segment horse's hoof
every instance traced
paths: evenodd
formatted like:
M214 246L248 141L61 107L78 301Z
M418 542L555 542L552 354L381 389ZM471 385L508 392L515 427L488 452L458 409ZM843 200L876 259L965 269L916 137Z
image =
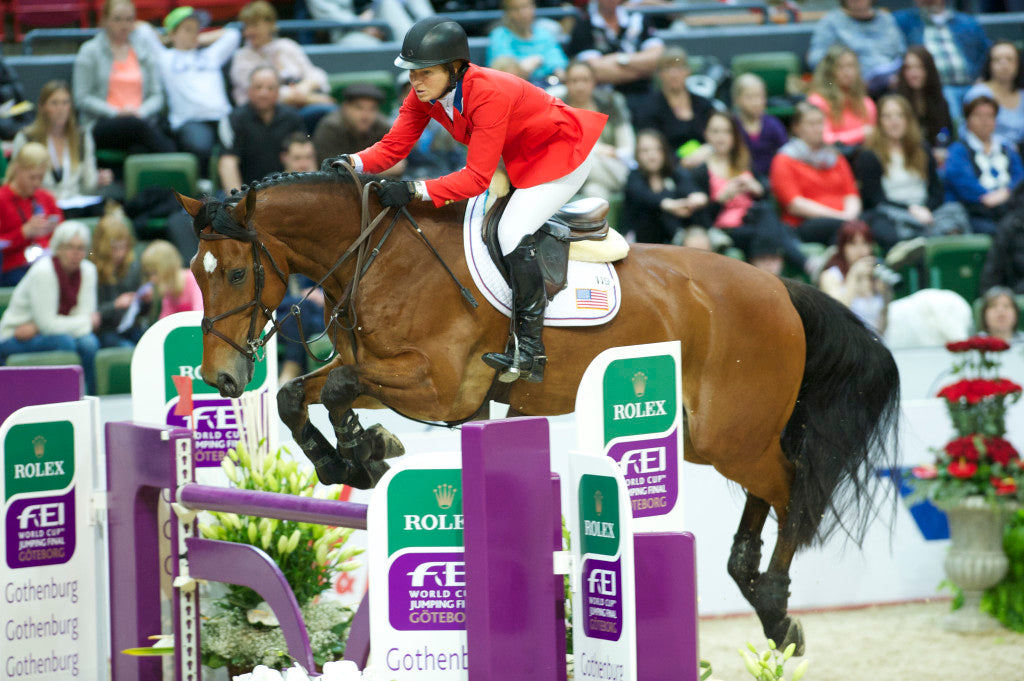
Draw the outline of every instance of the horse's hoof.
M383 459L393 458L403 455L405 452L404 446L398 438L378 423L368 428L367 433L372 439L372 447L371 460L379 461Z
M336 452L332 452L331 454L314 463L318 479L323 485L344 484L351 484L350 480L356 473L358 469L351 461L346 460L339 456Z
M777 628L777 631L785 630L782 643L777 646L779 650L784 650L791 644L795 644L794 656L802 656L805 652L805 641L801 623L797 619L786 617Z
M381 461L371 460L358 463L354 468L349 478L346 482L349 486L359 489L370 489L376 486L377 483L389 469L389 465Z

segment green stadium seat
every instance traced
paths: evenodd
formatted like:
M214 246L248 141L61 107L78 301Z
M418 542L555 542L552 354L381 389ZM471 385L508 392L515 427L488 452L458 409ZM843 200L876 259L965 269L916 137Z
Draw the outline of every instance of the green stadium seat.
M126 394L131 393L131 364L134 348L126 348L115 347L111 348L102 348L97 352L95 360L96 370L97 395Z
M395 107L398 96L398 91L396 78L393 72L389 70L372 70L330 74L329 78L330 94L339 102L343 101L345 91L348 86L357 83L369 83L378 87L385 93L385 99L381 104L381 110L386 113L391 112Z
M800 243L799 248L803 254L809 258L822 257L828 249L827 245L813 242L807 242L805 243ZM807 273L803 270L794 266L787 262L784 266L782 274L783 277L795 279L807 283L812 283Z
M620 194L615 194L608 199L609 207L609 211L607 215L607 220L611 228L621 233L624 231L621 228L621 219L624 200L624 195Z
M15 287L0 287L0 315L1 317L8 306L9 306Z
M124 160L125 201L129 201L145 188L157 186L170 188L191 197L198 195L198 162L194 154L183 152L168 153L132 154ZM136 225L138 239L150 239L162 236L166 227L166 218L153 218L144 225Z
M7 366L46 366L81 365L80 356L76 352L60 351L46 351L40 352L17 353L9 356L6 363Z
M929 237L925 249L925 262L929 279L925 286L955 291L968 300L973 300L979 296L979 281L982 268L991 244L991 237L983 234L972 234Z
M745 261L745 256L742 250L737 247L733 246L729 246L724 250L723 254L727 256L735 259L741 261Z
M759 76L765 83L768 100L767 113L785 119L791 117L794 111L793 98L786 89L790 76L799 76L802 71L801 58L795 53L787 51L770 51L768 52L753 52L735 55L731 60L730 67L734 78L743 73L753 73Z

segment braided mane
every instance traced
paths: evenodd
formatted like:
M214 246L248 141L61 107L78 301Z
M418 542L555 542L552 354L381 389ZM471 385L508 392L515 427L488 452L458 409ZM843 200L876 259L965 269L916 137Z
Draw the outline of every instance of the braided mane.
M202 200L203 204L193 221L193 229L197 235L207 227L230 238L245 242L255 241L257 237L255 232L238 223L230 214L230 210L243 200L249 191L257 191L283 185L298 185L328 183L353 184L354 180L350 173L342 169L330 167L328 158L319 171L305 172L273 173L249 185L244 185L238 189L233 189L230 195L222 202L205 195ZM359 174L360 181L364 183L380 179L378 175Z

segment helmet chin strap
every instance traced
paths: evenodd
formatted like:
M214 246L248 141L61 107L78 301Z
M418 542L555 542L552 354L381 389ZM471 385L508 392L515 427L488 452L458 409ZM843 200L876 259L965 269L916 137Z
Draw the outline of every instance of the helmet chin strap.
M468 69L469 63L464 63L462 67L457 70L454 65L455 62L446 62L444 66L449 76L449 84L442 94L442 97L446 95L454 89L459 81L463 78Z

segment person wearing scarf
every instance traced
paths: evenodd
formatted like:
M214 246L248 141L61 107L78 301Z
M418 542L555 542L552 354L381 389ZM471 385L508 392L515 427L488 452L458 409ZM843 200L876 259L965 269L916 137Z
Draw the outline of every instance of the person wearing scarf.
M770 166L770 185L781 209L783 222L794 228L801 241L831 244L843 222L859 218L862 206L851 168L845 158L823 140L825 116L821 110L806 102L797 105L791 124L791 138L777 153Z
M66 221L57 228L49 241L54 255L39 257L16 287L9 306L0 319L0 364L4 364L10 355L18 353L52 351L77 352L82 365L87 393L95 394L95 356L100 343L94 332L100 322L97 307L97 276L95 266L85 258L89 250L90 236L88 227L80 222Z
M993 98L981 95L964 104L965 131L961 139L950 145L944 180L947 201L959 201L967 210L973 232L995 234L998 222L1009 210L1009 201L1012 191L1024 178L1024 164L1015 149L995 133L999 105Z

